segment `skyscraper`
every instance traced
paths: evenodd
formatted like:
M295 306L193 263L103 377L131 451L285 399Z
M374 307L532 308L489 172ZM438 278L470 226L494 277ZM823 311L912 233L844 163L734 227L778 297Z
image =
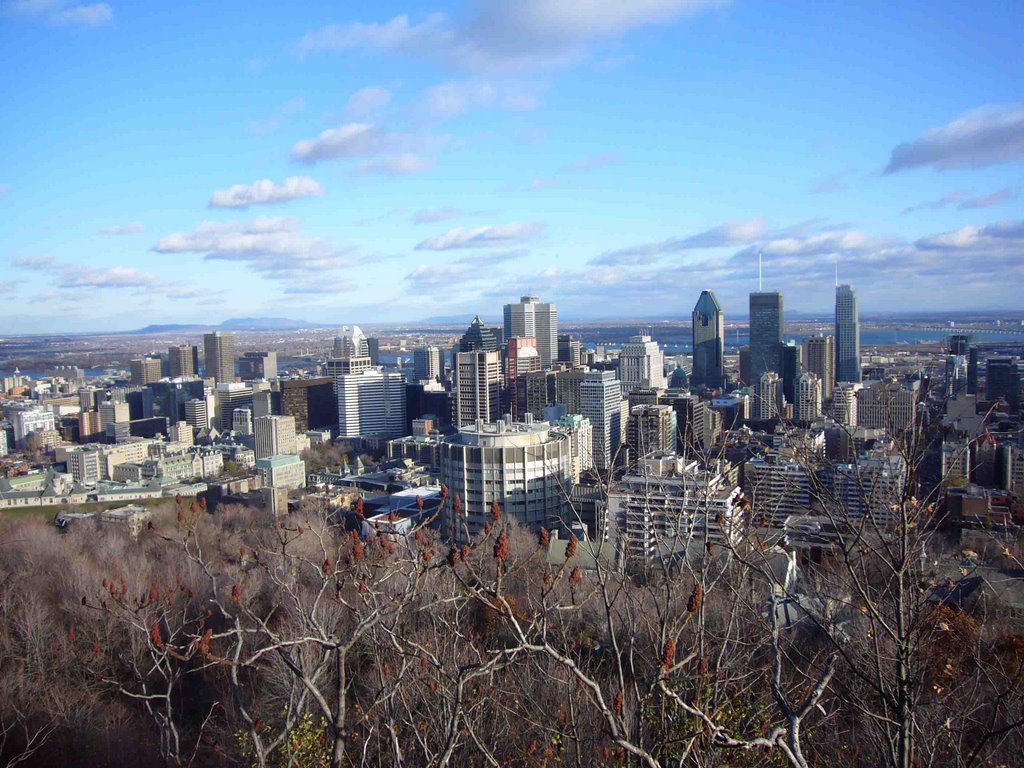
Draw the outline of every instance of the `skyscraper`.
M804 366L807 371L814 374L820 379L822 400L824 401L831 400L833 386L835 379L834 366L835 362L834 337L823 335L805 337L803 342L804 358Z
M481 351L490 352L499 350L500 346L493 328L485 326L479 316L476 316L467 330L460 339L458 347L458 352Z
M131 383L137 386L143 386L152 382L158 381L161 377L161 362L159 358L146 356L141 358L130 361Z
M750 345L750 383L759 382L761 375L768 371L779 371L779 355L783 334L783 295L778 292L752 292L749 297Z
M836 357L835 372L837 382L861 382L860 353L860 334L858 309L856 293L851 286L844 284L836 287L835 316L835 353Z
M646 335L634 335L623 346L619 356L619 376L623 393L627 394L637 387L663 389L667 385L664 370L664 355L657 342Z
M282 416L269 415L257 417L253 422L255 454L257 459L284 454L297 454L295 418L291 416Z
M169 376L173 378L198 375L199 370L198 361L198 350L196 346L184 344L168 348L168 360Z
M703 290L692 313L693 366L690 383L697 387L721 388L724 384L724 316L721 307L712 291Z
M276 352L256 351L247 351L238 362L239 375L243 380L266 379L277 378L277 359Z
M508 304L504 306L504 336L505 340L515 337L535 337L542 367L548 368L558 356L558 325L556 305L549 303L540 303L536 296L523 296L518 304Z
M334 340L332 352L332 357L337 358L369 357L369 347L366 336L359 327L360 326L343 326L339 333Z
M384 372L379 368L369 368L358 373L337 375L335 384L338 400L338 430L341 437L369 436L395 438L405 434L406 420L405 376L398 372Z
M599 470L609 470L615 462L620 445L622 428L622 400L620 384L613 371L591 371L584 373L580 385L580 415L587 417L591 422L593 429L593 455L595 467Z
M204 345L206 373L208 377L213 377L217 384L233 382L235 378L235 346L233 333L219 331L204 334Z
M413 381L417 382L426 380L437 381L443 371L442 364L442 356L440 348L436 346L425 346L414 349L414 364Z
M453 422L457 428L475 424L478 419L488 423L498 420L501 414L501 356L498 351L475 351L461 352L456 355L454 386L455 397Z

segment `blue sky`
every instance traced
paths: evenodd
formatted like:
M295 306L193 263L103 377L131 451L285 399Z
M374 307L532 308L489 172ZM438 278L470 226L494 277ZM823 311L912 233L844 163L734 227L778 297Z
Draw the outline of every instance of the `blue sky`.
M757 252L763 252L765 287L785 290L787 308L816 312L832 306L834 265L859 291L862 311L926 309L1019 309L1024 279L1024 5L1018 2L722 2L695 0L531 0L479 3L261 3L35 0L0 0L0 266L0 333L126 329L154 322L218 322L231 316L280 315L326 323L403 321L477 311L490 316L527 289L558 303L563 318L686 316L703 288L715 289L729 317L746 313L746 293L756 288Z

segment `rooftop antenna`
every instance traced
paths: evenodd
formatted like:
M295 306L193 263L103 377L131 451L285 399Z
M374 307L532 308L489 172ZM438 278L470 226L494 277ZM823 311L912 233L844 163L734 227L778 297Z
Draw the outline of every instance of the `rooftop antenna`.
M762 252L760 249L758 254L759 258L759 292L763 292L762 273Z
M838 258L837 256L835 263L835 287L838 288Z

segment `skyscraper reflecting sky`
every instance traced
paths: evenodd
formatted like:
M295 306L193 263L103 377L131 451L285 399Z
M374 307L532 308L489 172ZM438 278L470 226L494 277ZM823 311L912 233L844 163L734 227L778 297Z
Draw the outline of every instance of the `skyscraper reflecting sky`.
M850 285L844 284L836 287L835 314L835 352L836 356L835 373L837 382L861 382L859 317L856 293Z
M724 381L724 315L717 299L712 291L703 290L693 310L692 321L693 362L691 382L694 386L721 387Z
M754 292L749 295L751 379L756 382L765 371L779 371L779 355L783 334L783 295L779 292Z

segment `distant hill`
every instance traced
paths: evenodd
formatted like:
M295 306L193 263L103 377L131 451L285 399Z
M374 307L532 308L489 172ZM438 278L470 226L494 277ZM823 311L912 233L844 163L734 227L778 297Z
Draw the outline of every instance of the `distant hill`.
M140 329L125 332L126 335L150 335L166 333L195 333L219 330L230 331L256 331L295 330L306 328L323 327L319 324L285 318L267 317L254 317L250 318L231 318L218 325L194 324L153 324Z

